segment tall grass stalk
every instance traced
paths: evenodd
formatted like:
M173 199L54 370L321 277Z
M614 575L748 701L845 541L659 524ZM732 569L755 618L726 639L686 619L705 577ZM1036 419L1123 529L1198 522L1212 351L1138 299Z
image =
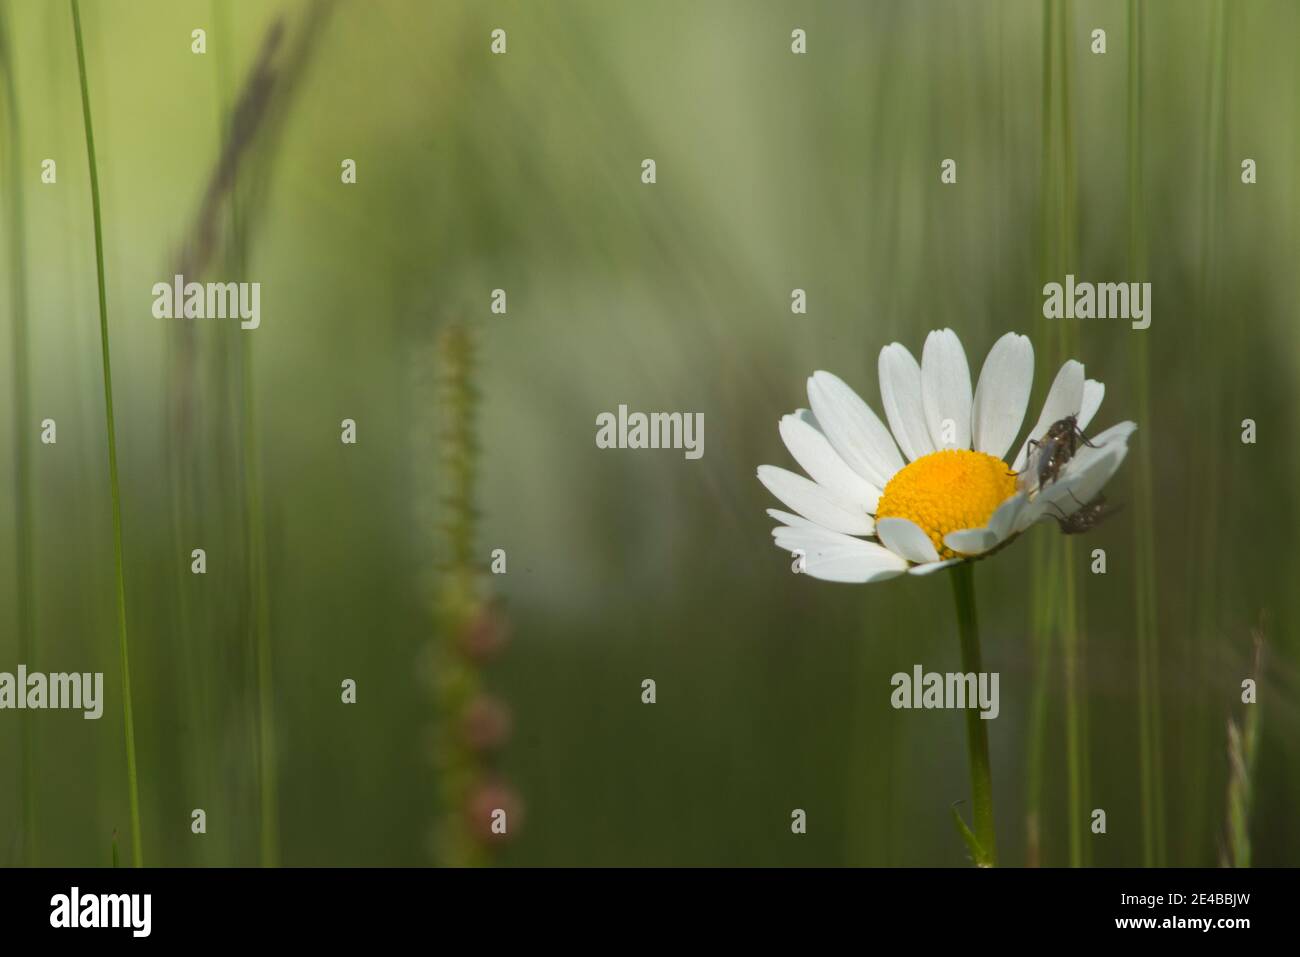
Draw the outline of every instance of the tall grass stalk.
M1058 573L1058 552L1048 548L1043 536L1031 536L1031 608L1030 617L1032 657L1035 663L1035 682L1029 720L1027 772L1026 832L1027 864L1035 867L1042 863L1042 802L1043 782L1047 774L1044 763L1048 709L1052 627L1054 620L1054 594ZM1043 0L1041 53L1042 63L1040 126L1039 208L1038 239L1040 281L1048 282L1053 266L1049 252L1051 229L1051 180L1053 132L1053 0ZM1038 394L1046 395L1042 375L1036 375ZM1031 308L1039 304L1035 295Z
M1139 775L1143 864L1148 867L1164 863L1163 806L1163 779L1161 759L1157 613L1151 452L1149 440L1136 442L1134 479L1135 553L1135 634L1137 649ZM1127 13L1129 29L1127 111L1129 223L1128 254L1130 275L1145 276L1147 265L1147 229L1145 196L1143 190L1143 93L1142 74L1143 6L1140 0L1129 0ZM1133 367L1137 420L1150 436L1158 434L1151 420L1148 332L1137 334L1130 353Z
M1085 824L1083 799L1086 792L1086 703L1080 689L1085 686L1083 671L1083 640L1078 620L1077 581L1074 541L1062 535L1058 545L1062 553L1062 577L1063 599L1059 607L1066 694L1067 805L1069 861L1072 867L1084 864L1083 837ZM1058 247L1058 274L1077 270L1077 219L1075 206L1077 193L1071 105L1071 42L1070 5L1063 0L1058 29L1060 61L1059 116L1061 143L1060 207ZM1073 357L1077 343L1074 325L1062 325L1058 361L1063 362Z
M246 532L249 594L255 654L258 713L258 765L260 828L260 862L263 867L278 867L280 862L278 775L273 690L273 668L260 441L258 436L253 367L252 336L243 336L241 369L243 420L243 454L246 495ZM240 278L247 273L247 241L236 190L232 192L232 253Z
M1211 67L1207 74L1202 200L1201 299L1206 316L1222 315L1221 241L1223 192L1229 171L1224 155L1226 137L1229 29L1230 20L1224 0L1215 0L1210 9L1210 45ZM1220 562L1218 510L1191 506L1188 528L1195 529L1200 538L1190 550L1189 593L1194 596L1193 644L1191 678L1197 690L1203 685L1219 625ZM1207 751L1200 743L1215 735L1213 715L1196 705L1188 717L1191 733L1186 734L1189 784L1186 805L1184 845L1191 854L1206 846L1210 776ZM1208 399L1198 428L1215 443L1226 440L1223 394L1225 350L1233 336L1222 342L1211 340L1212 325L1202 322L1193 355L1200 381L1199 393ZM1211 451L1200 468L1198 501L1221 501L1223 488L1222 456ZM1201 697L1194 693L1189 699L1195 703ZM1204 863L1194 858L1183 863Z
M250 595L255 648L258 713L259 799L261 824L260 860L263 867L278 867L280 856L278 806L278 783L276 759L270 621L260 449L257 437L250 337L245 337L243 374L244 392L244 453L246 476Z
M97 271L102 360L108 451L108 467L113 516L113 530L117 595L119 648L123 689L123 707L131 829L132 860L135 867L144 865L140 824L139 795L126 614L120 490L117 459L103 245L101 207L88 80L85 59L79 0L70 0L79 74L91 192Z
M258 710L257 733L259 818L260 822L259 857L262 867L277 867L280 862L278 775L273 690L273 668L260 441L258 437L252 337L243 335L240 367L242 419L242 453L246 494L245 506L248 588L255 663L255 679ZM233 163L229 170L230 186L228 194L230 205L229 253L239 278L245 278L248 267L248 233L239 186L238 167ZM226 142L238 134L232 127L223 138L223 154Z
M196 444L190 436L199 415L194 383L203 371L224 390L216 444L223 461L231 458L244 479L237 514L222 521L222 527L243 532L237 546L245 556L244 581L247 665L245 680L254 690L254 720L248 724L248 747L254 758L258 825L257 848L258 862L267 867L280 863L280 849L270 610L260 443L258 438L253 367L253 337L241 336L234 347L225 339L198 355L199 341L188 329L179 329L172 339L172 361L169 372L173 439L179 447L175 456L184 463L176 472L177 530L198 489ZM245 278L253 217L246 212L263 204L250 200L251 185L265 180L274 155L273 140L277 120L283 121L290 92L303 73L329 3L313 2L294 50L284 55L285 18L276 18L267 28L246 79L236 91L232 80L230 4L213 0L212 21L219 41L213 53L218 97L219 149L186 241L177 252L174 273L199 277L216 261ZM206 762L198 779L211 781ZM189 614L182 594L182 619ZM198 739L211 739L206 729ZM204 707L209 722L215 717Z
M1077 625L1077 604L1074 553L1071 540L1065 539L1060 544L1062 555L1062 581L1064 599L1060 606L1063 666L1065 683L1067 780L1067 830L1070 867L1083 865L1083 844L1084 822L1083 799L1084 780L1082 752L1086 745L1084 738L1081 696L1080 635Z
M199 276L218 256L242 278L247 274L249 238L254 232L279 141L291 103L311 62L334 4L333 0L311 0L286 51L287 18L276 17L267 28L248 74L235 95L226 40L219 41L214 58L222 121L221 148L185 243L179 252L175 273ZM207 354L213 380L226 386L226 421L239 423L237 429L221 435L223 449L237 441L245 482L239 524L243 531L250 664L246 679L255 689L256 719L251 725L249 744L257 759L258 853L262 866L279 865L280 845L271 623L261 450L257 425L252 337L241 336L239 346L232 349L224 342ZM198 365L194 338L181 331L171 369L174 405L183 410L193 405L192 382ZM232 37L229 3L213 0L212 17L218 37Z
M1050 564L1048 574L1035 576L1031 612L1034 658L1034 682L1029 725L1029 753L1027 766L1026 865L1032 867L1040 866L1043 858L1042 839L1042 797L1045 774L1044 759L1046 748L1049 691L1051 676L1052 643L1048 638L1057 615L1055 580L1051 573L1057 570L1057 553L1053 550L1047 558Z
M252 337L243 335L240 367L242 418L242 453L246 494L245 505L248 587L255 660L255 677L258 707L258 765L260 833L259 846L260 863L264 867L277 867L280 861L278 778L273 690L273 669L260 442L258 437ZM235 173L232 169L230 251L238 277L244 278L247 273L247 231Z
M1044 61L1043 120L1043 255L1044 273L1057 278L1067 271L1077 271L1077 188L1071 105L1071 15L1068 3L1045 0L1043 41ZM1076 564L1073 542L1065 536L1046 547L1059 561L1046 566L1055 573L1059 568L1060 599L1052 604L1056 619L1048 618L1061 638L1065 700L1067 841L1071 867L1085 863L1083 799L1088 789L1088 747L1086 702L1080 690L1084 685L1084 642L1079 623ZM1072 326L1054 323L1055 368L1075 354L1078 339ZM1035 608L1046 608L1039 584ZM1031 764L1041 768L1041 758L1031 758Z
M15 450L14 459L15 513L15 606L19 661L35 666L35 601L33 523L31 493L31 422L30 367L26 262L24 193L21 184L22 140L7 10L0 10L0 79L4 83L8 134L4 194L8 199L8 247L10 262L10 294L13 358L12 403ZM21 763L22 837L20 861L30 867L38 863L35 780L35 723L33 713L24 711L21 720Z

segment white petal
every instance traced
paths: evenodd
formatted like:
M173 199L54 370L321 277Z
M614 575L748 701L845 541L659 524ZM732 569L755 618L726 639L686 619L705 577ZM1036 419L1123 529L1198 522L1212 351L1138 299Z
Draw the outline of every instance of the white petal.
M927 425L922 396L921 369L915 358L902 344L895 342L883 348L879 354L878 369L883 407L893 435L904 455L911 461L936 450Z
M1105 391L1104 384L1096 380L1089 379L1085 381L1080 410L1077 423L1078 427L1081 431L1087 428L1098 410L1104 397Z
M826 531L823 527L800 516L775 509L770 508L765 511L769 516L785 525L796 528L804 528L821 530Z
M1048 508L1048 502L1040 497L1035 497L1026 504L1016 517L1014 530L1015 534L1021 533L1037 522L1053 515L1055 511Z
M1094 461L1088 469L1081 471L1064 484L1069 496L1053 496L1055 504L1067 515L1094 501L1118 470L1127 454L1127 450L1121 448L1104 458Z
M781 437L797 462L812 479L846 504L852 504L869 513L875 512L881 492L852 470L831 446L825 435L810 422L811 414L806 417L796 414L783 417L779 427Z
M777 528L772 531L776 544L785 551L803 556L803 573L819 579L831 581L861 583L873 582L901 574L907 567L906 561L878 544L823 530L802 528Z
M983 365L974 397L972 424L972 441L975 449L1000 458L1004 457L1019 432L1024 420L1033 380L1033 347L1028 337L1008 332L994 344Z
M1078 415L1081 409L1084 387L1084 366L1075 360L1067 360L1062 366L1053 382L1038 421L1022 445L1013 465L1013 471L1020 472L1025 467L1029 439L1040 440L1052 424L1069 415Z
M909 574L916 575L927 575L948 567L964 560L959 558L945 560L915 565L909 569Z
M1118 443L1127 444L1128 439L1137 429L1136 423L1129 421L1122 421L1089 438L1093 447L1102 447ZM1091 447L1087 445L1082 445L1075 458L1083 455Z
M881 549L890 558L882 559L874 555L845 553L811 558L805 557L802 573L826 581L848 583L872 583L896 577L907 569L906 562ZM873 545L865 541L863 545Z
M885 517L876 522L876 533L882 543L891 551L914 563L921 563L937 561L939 556L931 540L921 528L909 519L897 517Z
M841 555L814 560L805 559L803 573L821 580L844 583L874 583L899 576L905 570L906 562L901 569L893 566L883 567L869 557L852 555Z
M964 350L956 334L950 329L934 330L928 335L923 351L921 370L923 407L932 441L938 449L949 448L970 449L972 391L969 368Z
M1028 503L1027 495L1020 493L1004 501L995 511L989 521L987 526L994 534L999 543L1006 540L1014 531L1020 514Z
M947 547L960 554L970 556L983 554L998 544L997 536L990 528L965 529L951 532L944 536L943 542Z
M871 534L874 526L871 516L841 501L825 488L795 473L770 465L758 467L758 478L777 498L794 511L815 523L831 530L852 534Z
M1076 470L1075 474L1050 485L1035 499L1045 517L1058 518L1069 515L1090 503L1115 473L1126 454L1126 449L1116 449L1099 459L1095 459L1088 468Z
M870 544L861 539L815 526L801 526L783 526L772 529L772 534L777 545L787 551L797 550L810 555L820 554L837 549L851 548L859 544Z
M888 430L866 403L843 381L829 372L817 371L808 381L809 400L818 423L832 446L854 471L881 490L904 463Z

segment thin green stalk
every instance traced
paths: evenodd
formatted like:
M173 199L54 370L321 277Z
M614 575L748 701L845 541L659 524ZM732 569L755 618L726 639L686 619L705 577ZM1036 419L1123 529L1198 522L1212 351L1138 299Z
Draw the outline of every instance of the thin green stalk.
M1086 699L1079 689L1082 685L1083 639L1078 617L1077 584L1073 542L1063 536L1058 546L1062 554L1062 575L1064 600L1059 605L1065 679L1068 841L1070 866L1083 865L1083 800L1088 788L1087 779ZM1057 249L1058 274L1077 270L1076 172L1071 113L1071 88L1070 84L1072 40L1068 5L1063 3L1057 26L1059 66L1060 177ZM1061 325L1059 361L1072 358L1076 336L1074 326Z
M1228 119L1227 102L1230 20L1225 2L1219 0L1211 8L1210 50L1213 64L1207 75L1206 120L1202 225L1202 302L1205 316L1216 317L1224 313L1221 262L1225 178L1231 174L1224 158ZM1207 681L1206 664L1213 658L1212 645L1217 635L1220 603L1219 522L1217 510L1197 511L1189 527L1199 531L1199 539L1189 551L1193 563L1190 594L1194 596L1192 679L1198 689ZM1213 719L1202 706L1194 705L1187 741L1190 785L1186 798L1186 835L1182 844L1193 854L1206 846L1211 773L1205 748L1199 744L1215 733ZM1205 321L1193 324L1202 330L1199 350L1193 350L1203 395L1210 397L1201 421L1204 434L1218 438L1225 433L1223 364L1232 339L1224 342L1213 341L1214 322ZM1203 501L1220 501L1223 497L1223 456L1207 455L1200 470L1198 498ZM1191 858L1182 863L1200 864L1204 859ZM1200 696L1190 696L1192 702L1200 701Z
M1037 664L1033 706L1030 712L1027 811L1026 818L1027 860L1030 867L1041 864L1042 805L1041 798L1046 773L1044 762L1047 715L1047 678L1046 663L1050 660L1051 626L1055 619L1050 610L1054 605L1057 552L1048 549L1042 536L1033 536L1030 541L1032 598L1031 607L1031 654ZM1051 0L1044 0L1043 6L1040 182L1038 238L1040 280L1049 282L1052 266L1049 251L1052 228L1050 217L1053 115L1052 81L1053 73L1053 9ZM1056 326L1049 326L1043 333L1049 337ZM1037 314L1038 301L1035 294L1032 307Z
M120 487L119 481L114 418L102 229L101 205L79 2L70 0L76 46L91 191L95 243L108 452L108 463L113 512L113 526L117 596L119 645L123 687L123 704L131 828L132 859L135 867L144 865L140 825L139 796L126 618Z
M1055 586L1059 571L1057 564L1058 554L1055 550L1045 553L1041 546L1036 552L1049 563L1045 574L1035 575L1033 602L1031 617L1035 666L1033 694L1028 736L1030 744L1027 765L1026 865L1035 868L1042 864L1042 794L1045 775L1044 764L1051 665L1051 627L1057 616ZM1041 535L1034 540L1041 543Z
M1064 588L1064 599L1061 610L1063 661L1065 677L1067 763L1067 803L1069 863L1072 868L1083 864L1083 843L1084 823L1082 757L1083 742L1083 723L1080 704L1080 644L1077 626L1077 602L1074 551L1069 540L1065 539L1063 546L1062 580Z
M260 842L260 862L263 867L278 867L280 859L278 808L278 781L275 750L275 732L269 598L261 472L261 453L257 430L252 340L247 334L243 340L241 369L243 422L242 436L247 494L246 507L249 590L254 638L258 712L259 804L261 825ZM245 223L241 215L238 189L231 187L232 223L231 236L232 252L239 275L243 278L247 271L247 247Z
M966 714L967 745L970 766L974 835L977 842L976 865L991 868L997 863L987 726L978 709L968 708ZM973 562L963 562L953 567L952 576L960 640L963 673L979 675L982 669L973 577Z
M170 484L172 544L176 558L176 623L181 653L176 656L179 686L183 689L187 709L186 732L182 752L188 774L186 785L195 794L207 795L208 809L218 800L218 771L214 768L211 701L215 700L210 688L217 676L208 656L211 643L204 640L202 624L211 616L194 610L195 577L190 572L188 554L197 541L193 519L196 483L196 445L193 434L198 424L175 410L189 399L179 394L198 387L191 376L175 370L177 345L174 335L167 338L171 362L169 396L173 408L169 420L169 447L167 455ZM224 154L227 138L225 119L230 84L227 80L230 44L217 41L211 56L217 76L217 123L219 150ZM210 838L192 843L195 862L201 867L216 861L218 843ZM212 0L211 9L214 36L220 38L230 35L225 19L229 5L221 0ZM201 355L202 341L194 339L179 347L192 353L197 368ZM175 272L184 274L189 269L188 260L177 264ZM192 336L192 330L178 329L173 331L180 336Z
M1144 866L1151 867L1163 862L1162 780L1159 739L1159 691L1157 683L1157 624L1155 594L1154 533L1151 454L1149 441L1140 441L1135 450L1135 511L1136 519L1135 592L1138 687L1139 781ZM1129 237L1130 275L1145 275L1147 233L1144 197L1142 191L1143 142L1143 106L1141 64L1143 10L1140 0L1129 0L1128 103L1128 187L1130 208ZM1150 419L1150 370L1147 332L1139 332L1132 352L1138 420L1149 434L1156 434Z
M3 69L9 134L6 177L12 213L8 218L13 332L13 422L15 445L14 468L15 502L16 614L19 662L35 665L35 624L34 557L31 497L31 457L30 366L26 285L24 192L20 182L21 132L7 19L0 17L0 65ZM21 722L22 839L21 861L31 867L37 863L34 716L24 711Z
M279 865L278 795L272 686L269 601L266 574L266 548L261 483L260 451L257 443L252 370L251 344L246 338L243 370L245 419L244 430L248 493L248 510L250 562L249 569L256 651L259 719L259 799L262 825L260 845L261 865L267 868Z
M1080 775L1083 795L1090 800L1092 796L1092 773L1090 725L1090 698L1087 691L1091 686L1088 676L1088 632L1086 591L1090 576L1079 574L1078 595L1074 596L1072 617L1079 637L1076 667L1080 683L1085 692L1080 699L1079 732L1082 745L1080 755L1081 764ZM1087 839L1089 831L1084 831L1082 863L1085 867L1092 866L1094 842ZM1081 563L1081 567L1087 567L1086 557ZM1066 546L1071 548L1072 558L1075 553L1072 546Z
M262 867L278 867L280 862L279 809L273 686L273 664L260 444L258 436L252 338L245 334L240 353L242 448L246 486L245 515L248 583L255 667L255 683L258 706L256 749L258 757L259 807L259 858ZM241 280L248 271L248 224L243 214L238 166L231 165L229 255ZM217 61L222 98L233 103L227 58L223 52ZM224 10L214 6L215 22L224 36L231 35L231 24ZM223 131L223 151L234 132L229 127Z

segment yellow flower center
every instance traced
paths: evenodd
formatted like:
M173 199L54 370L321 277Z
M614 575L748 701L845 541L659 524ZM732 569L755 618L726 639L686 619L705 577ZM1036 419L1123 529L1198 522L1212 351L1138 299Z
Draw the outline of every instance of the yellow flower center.
M897 472L884 488L876 513L877 519L888 517L906 518L918 525L929 537L942 558L952 558L958 555L943 544L943 538L948 532L985 526L997 507L1015 493L1015 476L1004 461L988 454L969 450L942 450L921 457Z

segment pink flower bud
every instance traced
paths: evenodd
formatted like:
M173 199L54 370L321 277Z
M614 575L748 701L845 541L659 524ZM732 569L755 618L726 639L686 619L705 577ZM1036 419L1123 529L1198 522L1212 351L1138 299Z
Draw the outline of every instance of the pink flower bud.
M488 843L499 843L507 840L516 833L522 822L523 812L522 801L512 787L500 781L488 781L479 785L471 795L466 810L473 833L481 840Z
M465 741L470 748L480 752L493 750L503 745L509 738L512 727L512 715L507 705L499 699L487 694L479 694L469 704L462 720L462 731Z

